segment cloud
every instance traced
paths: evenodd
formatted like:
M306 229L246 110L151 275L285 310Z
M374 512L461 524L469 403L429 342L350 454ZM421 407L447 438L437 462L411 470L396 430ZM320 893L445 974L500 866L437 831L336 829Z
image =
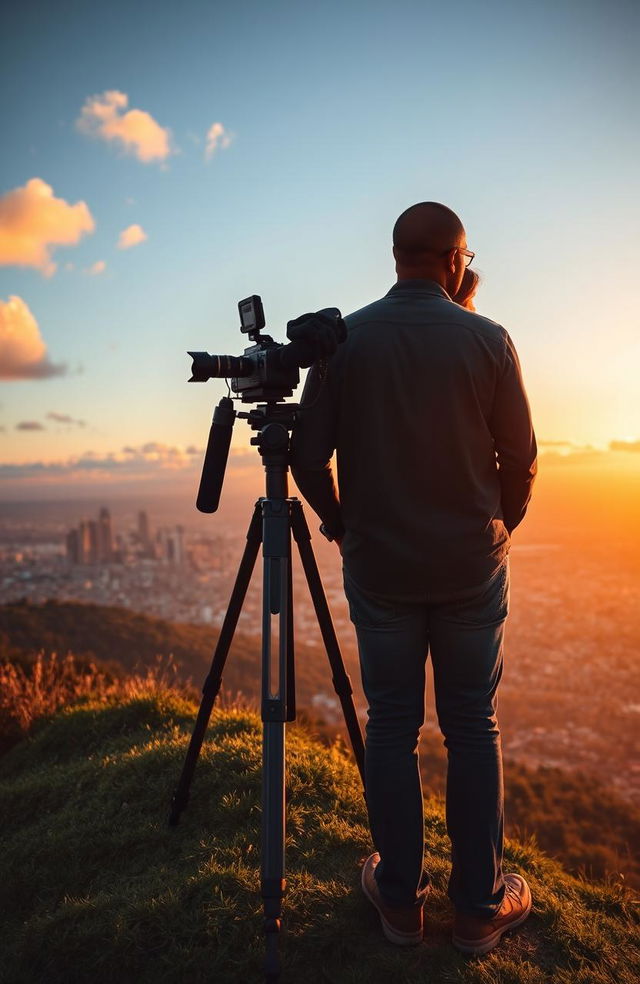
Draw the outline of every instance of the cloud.
M128 249L137 245L148 239L147 235L143 229L139 224L132 224L121 232L117 244L119 249Z
M206 136L205 159L210 160L218 149L227 149L233 140L233 134L228 133L221 122L214 122L207 132Z
M43 424L37 421L23 421L16 424L15 430L26 431L42 431L46 429Z
M574 457L578 455L601 455L606 449L588 444L581 445L569 440L550 440L538 439L537 442L540 455L556 458L565 458Z
M74 425L81 427L85 427L85 420L73 418L69 415L55 412L50 412L46 415L48 420L49 419L59 424Z
M32 178L22 187L15 188L0 197L0 265L33 266L49 277L57 269L50 256L51 247L58 245L75 245L84 234L93 232L95 223L86 203L81 200L72 206L63 199L54 197L53 189L40 178Z
M106 261L102 260L98 260L88 268L85 272L90 275L98 275L104 272L107 266Z
M613 451L640 452L640 440L612 440L609 444L609 449Z
M0 300L0 379L35 379L64 374L67 366L52 364L49 359L45 343L41 336L37 321L27 305L20 297L12 295L7 302Z
M114 141L122 146L125 152L133 155L144 164L164 160L171 154L171 134L169 128L163 128L148 112L137 109L127 110L129 100L126 94L116 90L110 90L91 97L86 100L76 124L78 129L85 134L103 139L108 142Z
M591 465L611 461L606 447L589 444L581 444L568 440L538 440L540 466L545 468L558 466Z
M186 490L191 497L195 492L200 474L204 449L190 444L187 448L156 442L148 442L140 445L123 447L120 451L99 453L88 450L80 455L54 460L36 460L17 462L0 462L0 497L15 496L40 497L45 487L56 495L67 495L71 482L76 488L98 486L116 489L132 488L154 490L160 487ZM263 479L260 459L254 449L231 448L226 477L227 488L235 480L254 482L257 491ZM251 503L256 500L252 493Z
M123 446L120 451L99 453L88 450L82 454L55 461L37 461L17 463L0 463L0 480L48 477L71 480L75 477L106 477L117 475L134 478L168 473L185 474L190 480L199 474L204 449L191 445L187 448L169 445L159 442L148 442L138 446ZM244 470L251 465L260 473L260 459L253 449L231 448L228 466L229 471ZM33 423L34 427L29 429L45 429L36 422L23 422L27 424Z
M108 477L116 475L134 478L158 473L191 471L201 462L183 448L164 444L160 442L148 442L139 446L125 446L118 452L97 453L89 450L80 455L61 460L48 462L38 461L15 464L0 464L0 479L28 478L41 476L71 480L75 477ZM43 430L44 426L36 422L24 421L18 428L29 430ZM55 415L62 418L68 415ZM48 413L48 418L55 416Z

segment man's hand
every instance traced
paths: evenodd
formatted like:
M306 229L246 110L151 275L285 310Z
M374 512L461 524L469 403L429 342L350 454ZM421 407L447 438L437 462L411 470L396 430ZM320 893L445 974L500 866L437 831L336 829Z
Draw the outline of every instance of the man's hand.
M292 345L297 346L298 358L296 365L306 369L319 359L332 355L336 351L337 347L346 337L347 332L345 323L338 308L329 308L313 313L307 313L287 323L287 335Z

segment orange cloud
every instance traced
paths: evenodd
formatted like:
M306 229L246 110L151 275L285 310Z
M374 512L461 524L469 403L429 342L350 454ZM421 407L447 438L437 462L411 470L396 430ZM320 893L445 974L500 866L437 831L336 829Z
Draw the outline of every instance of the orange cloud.
M95 223L85 202L81 201L72 206L63 199L54 197L53 189L40 178L32 178L22 187L15 188L0 197L0 264L36 267L49 277L57 269L51 258L50 250L53 245L75 245L84 234L93 232Z
M209 161L217 149L224 149L228 148L232 141L233 135L228 133L220 122L214 122L209 129L206 135L205 158Z
M640 453L640 440L635 440L631 438L630 439L620 440L613 440L609 442L609 449L613 451L625 451L629 452Z
M158 160L164 160L171 154L171 130L161 127L148 112L137 109L127 110L129 100L127 94L114 90L109 90L101 94L90 97L86 100L76 124L81 132L108 141L115 141L123 147L126 153L132 154L145 164Z
M10 296L8 302L0 301L0 378L11 379L43 378L64 373L67 367L53 365L49 360L45 343L41 336L37 322L26 303L19 296Z
M145 241L148 237L142 227L138 224L132 224L121 232L117 244L119 249L128 249Z
M74 418L67 414L52 411L47 413L47 418L59 424L66 425L76 425L80 427L85 427L85 420Z
M106 268L106 261L102 260L98 260L87 269L86 272L91 275L98 275L104 272Z
M23 421L16 424L15 430L26 431L42 431L46 429L40 422L36 421Z

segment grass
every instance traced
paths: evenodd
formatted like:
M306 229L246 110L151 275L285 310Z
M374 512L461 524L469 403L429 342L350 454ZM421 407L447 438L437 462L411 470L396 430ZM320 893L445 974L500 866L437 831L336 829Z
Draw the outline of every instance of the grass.
M231 706L215 709L193 783L191 801L177 828L167 828L168 804L184 758L196 707L182 696L157 686L125 694L88 696L37 723L31 733L0 759L0 814L4 841L0 864L0 910L3 914L1 984L107 984L180 984L205 981L233 984L261 981L264 949L260 884L261 721L249 707ZM426 853L435 888L427 901L425 942L418 948L401 949L385 942L376 914L359 889L360 865L372 849L358 773L342 745L322 746L301 726L287 730L287 889L279 948L283 963L282 984L370 984L384 982L456 984L636 984L640 978L639 909L619 884L576 879L539 851L534 842L506 841L506 870L523 872L531 885L535 905L528 921L484 958L466 958L450 944L452 910L445 891L451 862L442 805L435 799L425 802Z

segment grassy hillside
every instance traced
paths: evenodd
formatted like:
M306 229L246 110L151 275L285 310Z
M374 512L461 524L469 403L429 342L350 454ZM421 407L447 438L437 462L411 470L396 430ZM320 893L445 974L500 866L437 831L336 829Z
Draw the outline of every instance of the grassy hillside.
M106 677L125 679L140 665L157 668L157 657L174 656L170 668L178 673L164 675L168 684L191 677L197 694L211 662L218 631L201 626L175 624L120 608L68 602L33 605L24 602L0 606L0 657L28 664L39 650L64 654L72 650L76 666L88 666L93 659ZM613 876L640 894L640 811L592 777L556 768L530 768L516 761L505 760L506 830L525 839L534 834L538 845L574 873L584 873L590 877ZM260 680L259 638L237 633L222 682L227 695L242 691L248 698L257 696ZM328 663L323 654L296 643L296 688L299 707L313 710L312 697L320 691L333 695ZM419 750L424 787L436 796L443 796L447 756L440 736L424 728ZM25 729L11 696L6 707L0 692L0 753ZM48 697L61 688L59 679L42 679L38 701L40 712L54 709ZM77 688L77 673L71 673L63 698L95 691L96 687ZM325 727L329 738L341 731L346 739L346 728ZM5 682L0 668L0 691ZM29 724L30 706L24 716Z
M261 980L263 952L262 909L259 891L260 750L261 724L256 714L236 708L215 711L194 783L191 802L178 828L166 828L167 805L182 762L196 708L173 693L114 701L92 700L62 710L0 759L0 809L4 843L0 864L0 909L4 915L2 984L112 984L183 984L187 981L244 984ZM425 941L421 947L402 951L383 940L376 915L359 890L360 864L372 849L357 772L340 745L322 746L297 725L288 729L288 887L281 947L285 968L282 984L358 984L438 982L480 984L635 984L640 976L640 913L617 885L576 880L532 845L507 840L505 869L523 872L531 884L535 905L529 921L485 958L466 959L449 943L452 914L446 891L450 848L441 807L434 801L426 802L427 863L435 884L427 904Z

